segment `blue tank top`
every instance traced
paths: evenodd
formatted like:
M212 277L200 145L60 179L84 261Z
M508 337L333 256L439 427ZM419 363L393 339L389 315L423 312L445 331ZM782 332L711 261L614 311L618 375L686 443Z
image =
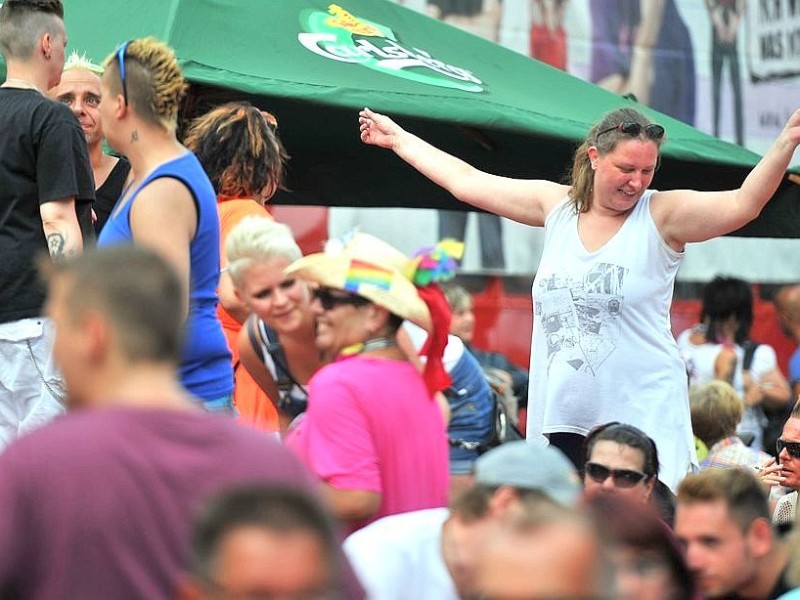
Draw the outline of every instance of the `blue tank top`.
M190 305L185 342L180 365L180 375L183 385L196 396L206 401L216 400L233 393L232 359L221 326L216 314L217 290L220 268L219 243L219 225L215 191L195 155L189 152L158 167L134 190L129 201L112 213L100 235L97 245L104 246L134 242L129 221L130 211L140 190L155 179L169 177L179 180L188 188L194 199L198 214L198 224L196 233L190 245Z

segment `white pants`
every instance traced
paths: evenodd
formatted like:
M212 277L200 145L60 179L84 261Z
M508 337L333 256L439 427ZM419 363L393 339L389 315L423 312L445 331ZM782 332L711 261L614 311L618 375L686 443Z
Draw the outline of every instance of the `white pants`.
M0 324L0 451L18 436L47 423L65 412L65 386L52 357L54 327L48 318L31 318Z

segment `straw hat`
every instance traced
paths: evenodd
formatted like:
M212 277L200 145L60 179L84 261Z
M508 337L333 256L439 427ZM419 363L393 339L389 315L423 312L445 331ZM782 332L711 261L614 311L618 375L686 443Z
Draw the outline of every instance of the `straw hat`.
M357 232L343 239L329 241L324 252L307 255L292 263L285 271L286 275L316 282L322 286L354 293L421 327L430 333L433 328L430 310L420 296L416 287L405 273L413 268L413 261L391 245L369 234Z

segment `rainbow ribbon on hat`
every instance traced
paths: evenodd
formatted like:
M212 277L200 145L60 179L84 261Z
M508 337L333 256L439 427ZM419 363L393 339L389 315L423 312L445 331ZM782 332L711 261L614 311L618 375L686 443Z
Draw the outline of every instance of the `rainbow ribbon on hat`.
M423 287L433 283L446 281L454 277L458 266L458 261L462 258L464 250L463 242L450 238L442 240L432 247L423 247L415 252L405 274L415 285Z
M350 262L346 275L344 289L357 294L362 284L367 284L380 289L389 291L394 274L392 270L383 268L374 264L353 258Z

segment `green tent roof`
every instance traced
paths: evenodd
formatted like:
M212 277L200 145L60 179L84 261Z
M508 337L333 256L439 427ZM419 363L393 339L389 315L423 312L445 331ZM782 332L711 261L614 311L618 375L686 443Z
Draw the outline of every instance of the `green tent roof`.
M70 46L100 61L126 39L154 35L172 45L193 88L184 114L193 115L212 104L229 99L247 99L278 116L281 135L291 156L288 191L280 194L276 202L341 206L464 207L387 151L362 145L358 136L357 110L364 105L388 114L410 130L483 169L508 176L561 179L570 165L572 152L593 122L610 110L631 102L568 74L386 0L342 0L335 4L318 0L64 0ZM668 130L662 164L653 184L657 188L727 189L737 187L759 158L757 154L710 136L668 116L643 108ZM761 216L738 234L768 237L800 237L800 186L786 181Z

